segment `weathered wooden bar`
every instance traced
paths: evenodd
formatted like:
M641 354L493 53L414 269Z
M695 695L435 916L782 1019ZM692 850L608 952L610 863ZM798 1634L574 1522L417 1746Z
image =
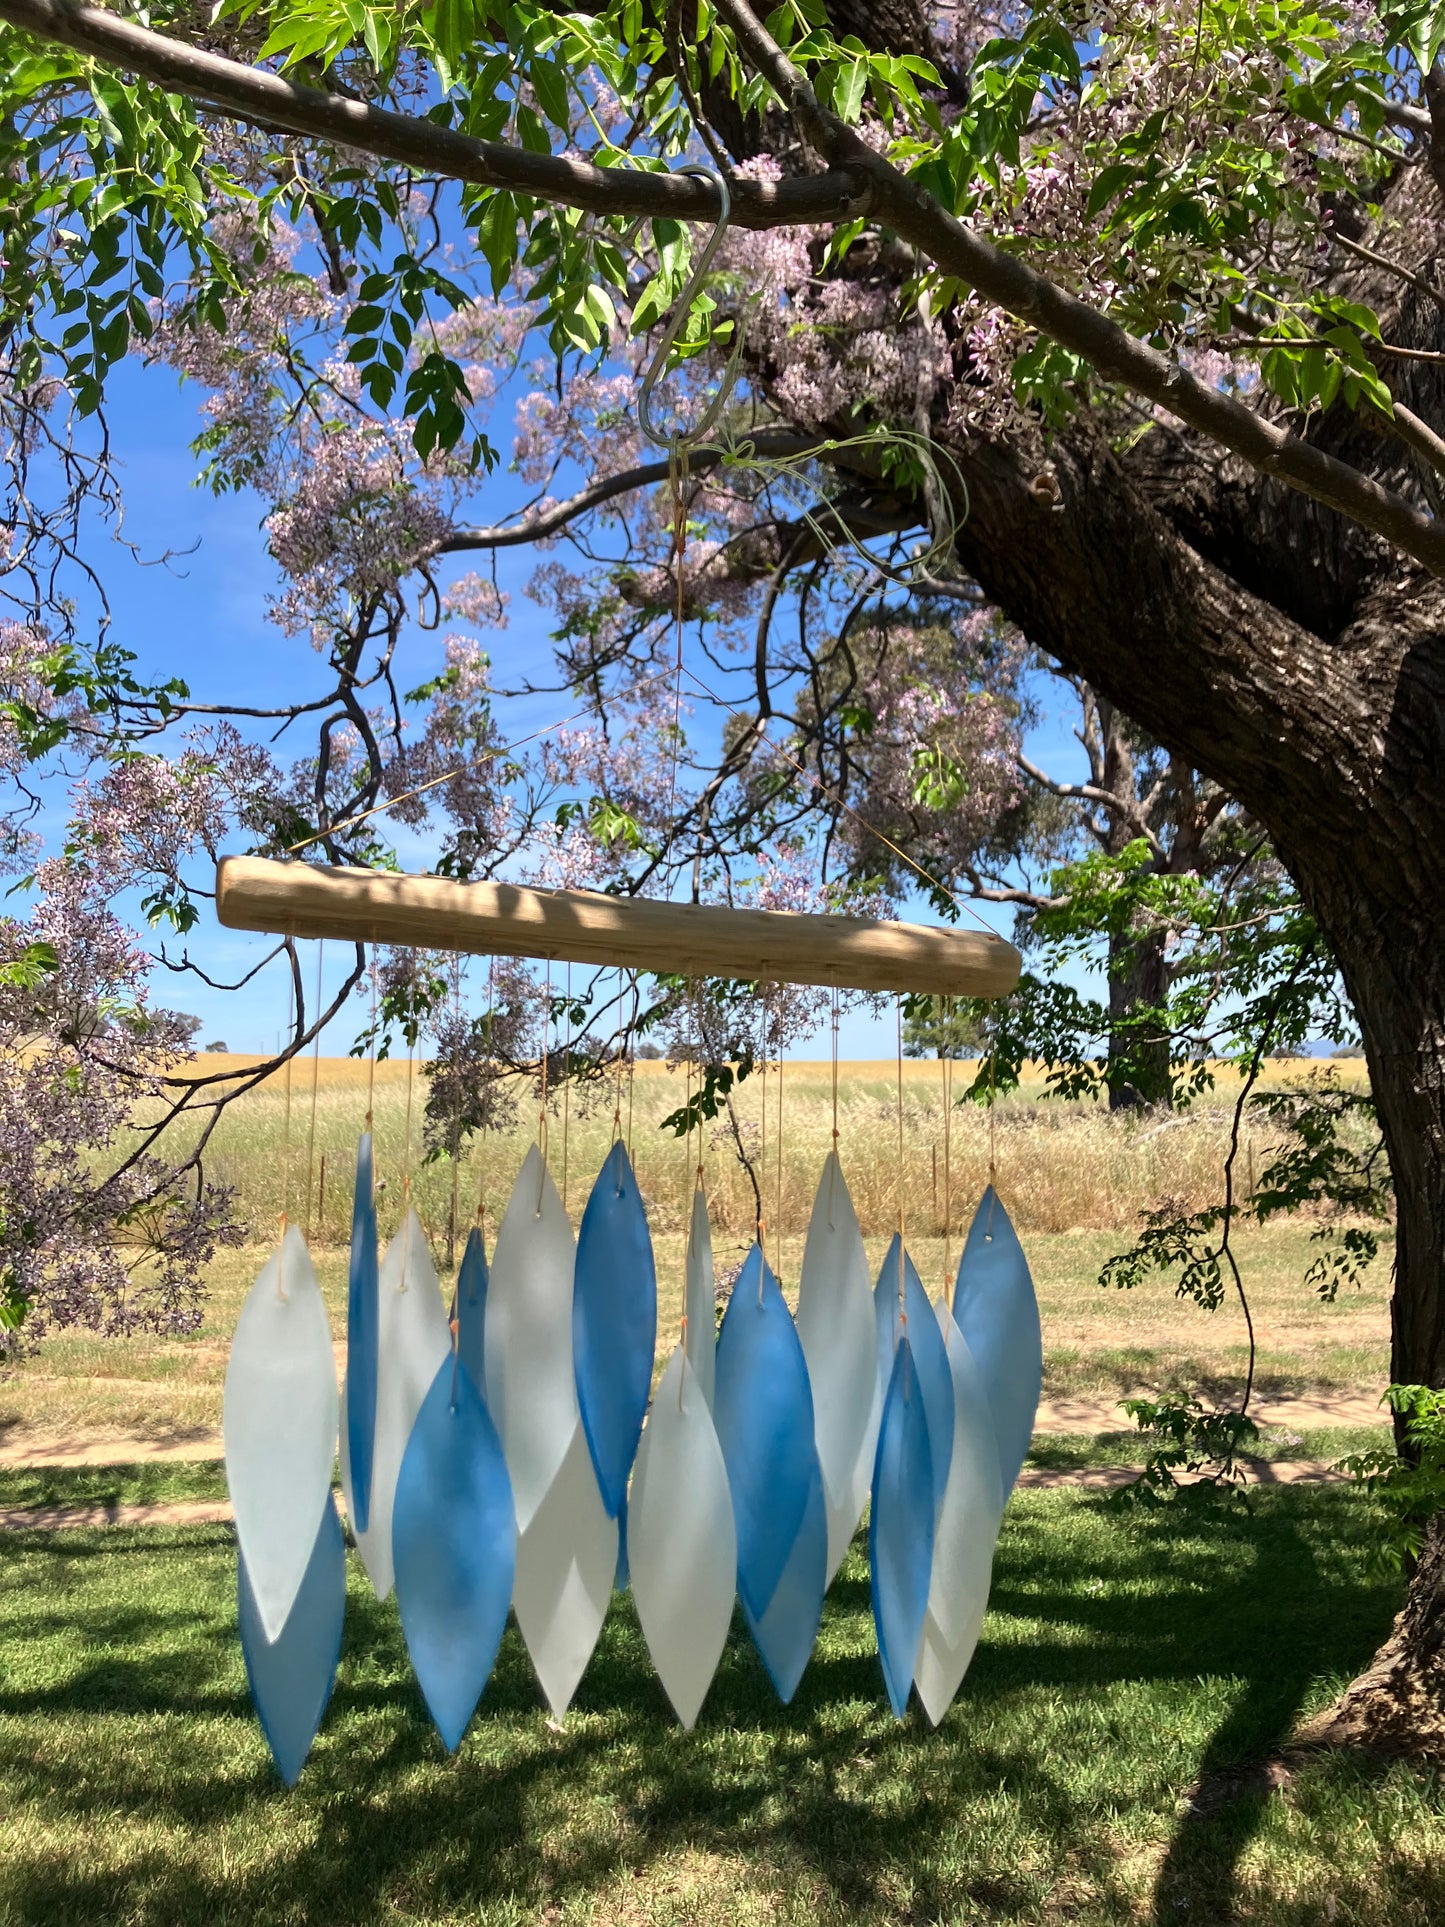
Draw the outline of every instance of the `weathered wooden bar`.
M572 890L545 891L497 881L472 882L234 856L217 866L217 911L223 926L303 938L325 938L514 956L705 977L808 984L874 992L999 997L1014 988L1022 964L1017 948L991 933L840 916L696 905Z

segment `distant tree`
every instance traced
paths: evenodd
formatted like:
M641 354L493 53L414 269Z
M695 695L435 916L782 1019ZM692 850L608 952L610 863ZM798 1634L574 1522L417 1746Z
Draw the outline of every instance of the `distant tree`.
M904 1018L904 1054L911 1058L935 1057L959 1059L977 1057L985 1046L983 1025L973 1011L955 1007L951 999L936 998L911 1000Z

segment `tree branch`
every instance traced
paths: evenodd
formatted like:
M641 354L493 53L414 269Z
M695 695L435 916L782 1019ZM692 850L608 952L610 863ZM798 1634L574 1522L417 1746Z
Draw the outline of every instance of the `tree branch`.
M0 0L0 21L118 67L246 122L335 143L416 170L605 215L715 222L720 210L712 185L693 176L597 167L580 159L531 153L504 143L480 140L436 123L307 86L278 74L207 52L75 0ZM769 184L739 180L733 185L731 221L744 229L855 218L867 210L867 189L848 174L825 173Z
M433 553L443 554L524 545L549 536L587 512L620 495L666 481L671 467L665 458L608 475L551 508L512 523L455 531L438 544ZM804 457L827 449L827 439L780 432L750 436L731 446L693 449L687 454L690 473L708 472L732 456L750 451L767 458Z
M1047 280L1018 256L1004 252L957 220L926 189L918 188L818 101L809 83L768 34L744 0L719 0L719 8L746 54L795 117L801 133L828 164L850 170L872 187L871 213L941 268L1017 318L1085 358L1100 375L1140 394L1241 457L1259 472L1277 479L1376 532L1437 575L1445 575L1445 530L1401 495L1267 419L1234 398L1211 387L1089 305Z

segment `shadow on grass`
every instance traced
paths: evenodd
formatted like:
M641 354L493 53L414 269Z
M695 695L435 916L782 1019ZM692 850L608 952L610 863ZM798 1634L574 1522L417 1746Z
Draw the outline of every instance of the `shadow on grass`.
M327 1723L296 1792L278 1788L250 1716L234 1642L230 1535L212 1532L74 1534L0 1555L0 1805L28 1822L0 1857L0 1920L59 1926L127 1918L162 1927L268 1922L621 1920L859 1922L1137 1920L1141 1888L1119 1841L1159 1842L1189 1782L1272 1751L1316 1678L1349 1674L1372 1652L1393 1608L1392 1590L1364 1577L1352 1494L1292 1491L1258 1499L1252 1514L1125 1518L1071 1495L1026 1498L1011 1511L998 1563L991 1619L962 1697L939 1733L885 1716L864 1573L856 1552L831 1596L822 1641L792 1706L779 1707L739 1624L695 1733L673 1725L627 1600L618 1601L564 1731L545 1723L520 1638L510 1629L479 1717L455 1760L444 1757L409 1675L393 1606L377 1604L353 1565L343 1668ZM1229 1920L1238 1858L1254 1832L1247 1804L1174 1829L1155 1888L1157 1919Z

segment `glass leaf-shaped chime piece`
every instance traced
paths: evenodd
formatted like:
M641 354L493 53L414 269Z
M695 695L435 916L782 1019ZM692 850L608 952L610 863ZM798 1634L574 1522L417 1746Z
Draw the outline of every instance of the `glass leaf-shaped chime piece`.
M931 1304L912 1261L896 1233L881 1266L875 1292L877 1341L876 1372L881 1405L893 1373L898 1340L906 1330L928 1425L935 1521L941 1510L952 1454L954 1411L952 1381L942 1337Z
M772 1684L783 1704L791 1703L816 1642L828 1580L828 1525L823 1480L814 1452L803 1513L786 1563L764 1613L756 1616L743 1601L744 1618Z
M347 1433L342 1456L350 1469L347 1505L354 1532L366 1531L369 1519L378 1371L378 1236L374 1194L373 1139L368 1130L358 1142L349 1264L345 1420Z
M392 1590L394 1572L392 1538L394 1494L403 1457L418 1413L444 1360L451 1356L451 1335L426 1237L415 1210L409 1208L380 1265L378 1297L378 1368L368 1524L364 1530L356 1528L355 1494L349 1459L350 1423L342 1423L342 1482L361 1557L378 1597L384 1600ZM349 1404L350 1380L344 1403Z
M886 1689L895 1717L902 1718L906 1711L927 1609L934 1550L933 1474L928 1417L908 1335L899 1335L881 1419L870 1510L869 1547L872 1604Z
M877 1385L878 1341L870 1275L860 1229L836 1151L827 1156L813 1207L802 1261L796 1324L807 1365L814 1406L817 1448L823 1482L828 1531L827 1578L834 1575L858 1526L870 1484L881 1399Z
M279 1248L266 1263L243 1305L233 1336L225 1382L223 1416L226 1471L240 1549L265 1639L275 1641L281 1634L311 1562L323 1506L328 1504L338 1425L338 1396L329 1322L306 1244L298 1227L286 1228Z
M714 1403L716 1343L716 1293L713 1254L705 1191L700 1183L694 1189L685 1264L686 1353L688 1369L693 1376L710 1411Z
M760 1248L754 1243L734 1283L717 1343L714 1418L728 1471L738 1543L738 1590L751 1617L758 1621L764 1616L786 1565L801 1525L817 1460L812 1399L806 1363L791 1314Z
M929 1722L937 1726L955 1697L975 1650L987 1605L994 1549L1004 1502L987 1387L971 1353L943 1298L935 1309L949 1360L955 1403L953 1454L935 1540L928 1601L914 1679Z
M296 1782L329 1702L341 1649L346 1592L345 1545L329 1490L323 1504L303 1579L281 1631L274 1640L267 1638L243 1553L238 1568L239 1631L249 1687L277 1769L287 1787Z
M1011 1491L1030 1446L1042 1380L1042 1346L1040 1318L1028 1264L1010 1218L991 1185L985 1191L970 1228L960 1261L953 1301L953 1314L986 1383L996 1433L1004 1496Z
M657 1389L638 1452L627 1511L628 1562L635 1605L652 1660L680 1722L689 1730L694 1724L724 1649L733 1611L737 1565L736 1539L727 1471L704 1390L681 1345L676 1346Z
M581 1424L576 1422L561 1465L518 1541L513 1599L518 1625L553 1719L563 1719L595 1647L611 1599L619 1558L618 1524L604 1507Z
M619 1139L612 1147L588 1198L577 1238L572 1316L573 1354L580 1414L604 1506L613 1518L621 1512L648 1405L656 1346L656 1284L653 1252L646 1216L625 1144Z
M562 1467L580 1420L573 1360L572 1320L575 1242L572 1226L538 1146L530 1146L499 1228L492 1259L485 1314L485 1401L501 1441L511 1482L519 1534L524 1535Z
M447 1750L455 1752L491 1672L506 1622L513 1586L517 1536L512 1495L499 1440L478 1390L456 1356L444 1359L416 1418L398 1475L393 1510L393 1547L397 1601L408 1650L427 1705Z
M469 1374L473 1388L485 1397L484 1343L485 1318L489 1276L481 1228L478 1224L470 1229L458 1274L455 1299L456 1347L462 1368Z

